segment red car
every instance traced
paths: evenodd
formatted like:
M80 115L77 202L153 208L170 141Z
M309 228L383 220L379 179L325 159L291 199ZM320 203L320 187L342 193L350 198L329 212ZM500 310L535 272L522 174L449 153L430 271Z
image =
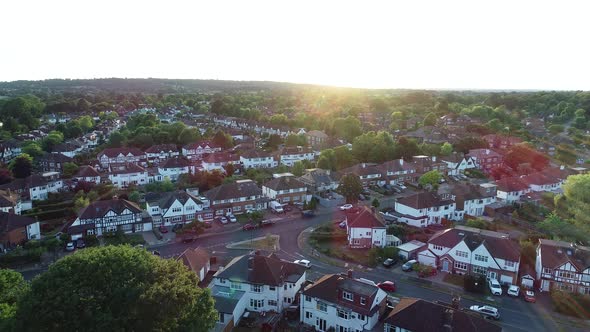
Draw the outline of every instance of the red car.
M394 282L392 281L385 281L376 285L383 290L389 292L395 292L396 290L396 286Z
M159 227L159 231L162 233L168 233L168 230L166 226L162 225Z
M524 296L524 300L527 302L534 303L536 302L536 298L534 292L529 290L526 290Z
M257 228L258 227L254 224L250 223L243 225L243 230L252 230Z

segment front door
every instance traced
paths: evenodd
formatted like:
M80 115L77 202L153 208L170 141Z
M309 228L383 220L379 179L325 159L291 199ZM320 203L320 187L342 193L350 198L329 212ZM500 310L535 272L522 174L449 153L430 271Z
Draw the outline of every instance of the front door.
M326 320L318 318L317 317L316 324L316 325L319 331L325 331L326 329Z
M442 270L445 272L449 272L449 262L446 260L443 261Z
M497 273L492 271L489 271L488 275L488 279L497 279Z

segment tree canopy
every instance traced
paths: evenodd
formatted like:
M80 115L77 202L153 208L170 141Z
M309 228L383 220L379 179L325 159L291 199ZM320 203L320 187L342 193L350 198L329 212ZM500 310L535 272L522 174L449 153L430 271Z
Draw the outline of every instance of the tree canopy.
M340 179L340 183L338 189L341 194L346 198L347 203L356 203L358 200L360 194L362 193L363 187L359 177L353 174L346 174Z

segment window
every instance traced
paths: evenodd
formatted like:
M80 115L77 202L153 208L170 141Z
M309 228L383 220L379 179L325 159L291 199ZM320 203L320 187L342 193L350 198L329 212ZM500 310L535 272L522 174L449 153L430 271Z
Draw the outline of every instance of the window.
M320 311L327 312L327 304L323 302L318 301L316 304L316 309Z
M250 306L256 309L264 306L264 300L250 299Z
M365 320L365 316L361 314L358 314L358 319L364 321Z
M371 232L366 232L366 235L369 236L371 235Z
M590 295L590 287L580 287L580 293L586 295Z
M353 294L345 291L343 291L342 296L342 298L349 301L353 301Z
M188 205L190 206L186 206L185 210L187 211L191 211L195 209L195 206L193 205Z
M439 245L433 245L433 248L436 250L441 250L442 252L443 248L443 247Z
M172 222L181 222L182 220L182 216L176 216L172 218Z
M275 291L276 289L277 288L273 286L269 286L269 290L271 291Z
M309 296L305 296L305 301L307 302L311 302L311 297Z
M241 283L237 282L233 282L233 280L230 285L230 288L233 289L241 289Z
M468 257L468 253L463 251L456 250L456 256L461 257L467 258Z
M363 297L360 298L360 303L361 305L365 305L366 303L366 299Z
M455 262L455 265L454 266L456 269L467 270L467 264L462 262Z
M172 208L172 212L181 212L182 210L182 208L175 207L177 208Z
M552 270L548 268L543 268L543 273L548 274L552 274Z
M558 273L558 276L561 278L573 279L575 275L574 274L573 272L560 270Z
M268 305L271 306L277 306L277 301L275 300L268 300Z
M558 287L561 291L573 292L573 285L570 284L560 283L559 282Z
M515 266L515 262L509 261L505 261L505 265L508 267L513 267Z
M338 309L337 312L338 317L349 320L350 313L349 312L342 309Z
M486 275L487 273L487 269L484 267L478 266L474 266L473 265L472 270L474 273L479 274Z
M481 255L477 254L475 254L474 257L475 260L483 262L487 262L488 261L488 257L486 256Z
M306 319L310 319L313 318L313 314L310 312L306 311Z
M251 291L254 292L258 293L262 292L262 286L260 285L251 285Z
M224 316L225 314L220 312L219 315L218 320L220 323L224 323Z

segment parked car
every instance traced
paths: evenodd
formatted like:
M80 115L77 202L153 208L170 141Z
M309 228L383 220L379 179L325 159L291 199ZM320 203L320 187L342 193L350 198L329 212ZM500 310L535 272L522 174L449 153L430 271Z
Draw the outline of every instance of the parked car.
M474 305L469 308L472 311L479 313L484 316L498 320L500 319L500 315L497 308L485 305L483 306Z
M536 298L534 292L530 290L526 290L524 296L524 300L527 302L534 303L536 302Z
M262 227L271 226L275 224L275 222L271 220L263 220L262 219L261 224Z
M295 260L294 263L305 267L309 269L310 267L311 269L311 262L308 260L303 259L301 260Z
M65 248L66 251L73 251L75 250L75 246L73 242L68 242Z
M184 234L182 237L182 241L185 243L189 243L195 241L197 237L195 234Z
M252 223L248 223L246 224L242 227L244 231L245 230L252 230L257 228L258 227L254 224Z
M402 271L407 272L412 271L415 264L416 265L418 262L415 260L410 260L408 261L402 265Z
M358 199L362 201L368 200L367 199L363 194L359 194Z
M161 254L158 250L154 250L153 249L152 254L157 256L161 256Z
M302 209L304 205L304 203L302 202L296 202L292 204L297 208Z
M78 239L76 242L76 248L81 249L85 248L85 243L83 239Z
M166 226L162 225L160 226L159 227L159 231L162 233L168 233L168 230Z
M399 186L402 190L406 190L408 188L403 184L397 184L397 186Z
M493 295L502 295L502 290L501 286L497 280L495 279L490 279L488 283L489 288L490 290Z
M233 223L237 222L237 218L232 214L228 214L227 217L228 220L229 218L229 221Z
M397 259L392 258L387 258L383 263L382 262L383 266L388 268L393 266L397 263Z
M514 285L510 285L508 289L507 294L511 296L518 297L520 294L520 288L518 286Z
M303 210L302 213L302 217L309 218L314 216L315 214L313 210Z
M218 216L217 218L216 216L216 220L220 222L222 224L226 224L228 223L228 219L226 217L222 216Z
M347 227L347 223L346 220L344 220L339 223L339 228L344 229Z
M345 211L353 208L353 205L351 204L345 204L341 206L338 208L342 211Z
M394 282L392 281L385 281L376 285L383 290L389 292L395 292L396 290L396 286Z

